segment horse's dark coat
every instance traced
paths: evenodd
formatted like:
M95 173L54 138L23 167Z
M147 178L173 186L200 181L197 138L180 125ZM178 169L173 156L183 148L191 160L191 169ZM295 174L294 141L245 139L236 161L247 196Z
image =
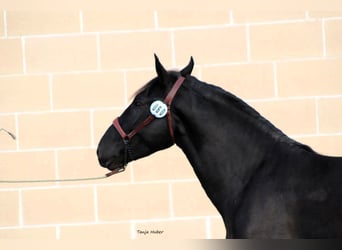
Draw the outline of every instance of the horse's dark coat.
M193 62L180 72L167 72L156 57L156 68L158 77L152 80L138 92L133 102L120 117L120 122L124 130L128 132L149 115L149 104L154 100L164 98L180 74L187 77L176 96L171 107L176 143L185 153L208 196L222 216L226 227L228 238L342 238L342 158L319 155L310 148L289 138L240 99L220 88L202 82L190 75L193 67ZM132 151L128 160L135 160L171 146L172 142L169 133L166 118L156 120L134 137L130 144ZM113 170L123 164L124 146L121 138L113 126L110 126L98 145L98 155L101 165Z

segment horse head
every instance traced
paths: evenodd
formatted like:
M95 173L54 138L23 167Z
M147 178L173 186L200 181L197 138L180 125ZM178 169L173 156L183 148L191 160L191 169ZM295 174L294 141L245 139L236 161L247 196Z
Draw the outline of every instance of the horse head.
M114 120L113 124L106 131L99 143L97 151L98 158L100 165L111 170L122 169L129 162L149 155L155 152L169 147L173 145L175 140L172 112L173 112L171 103L186 76L191 74L194 64L192 56L188 65L179 72L171 71L166 71L155 54L155 66L157 77L153 79L136 92L134 100L119 117Z

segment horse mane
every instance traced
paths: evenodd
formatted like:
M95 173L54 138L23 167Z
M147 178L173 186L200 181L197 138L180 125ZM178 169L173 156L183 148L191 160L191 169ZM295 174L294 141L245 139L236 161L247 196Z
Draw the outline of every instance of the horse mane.
M206 83L201 81L194 77L191 77L193 85L192 89L202 96L212 100L212 94L215 93L215 99L221 103L232 105L232 104L240 110L245 113L256 121L259 128L265 132L269 134L275 139L280 142L285 143L291 146L295 146L310 152L314 152L310 147L295 140L289 137L276 127L269 121L265 118L256 110L241 99L233 94L217 86Z

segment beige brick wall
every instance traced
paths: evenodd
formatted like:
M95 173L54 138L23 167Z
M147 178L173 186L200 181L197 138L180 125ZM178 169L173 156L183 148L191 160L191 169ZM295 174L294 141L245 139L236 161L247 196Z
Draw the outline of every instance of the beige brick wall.
M167 68L183 67L192 54L196 62L194 73L199 79L219 85L241 97L263 114L287 134L311 146L320 153L342 156L342 11L258 11L231 9L189 11L174 11L157 5L156 10L128 11L24 11L0 10L0 126L14 133L18 139L14 142L6 133L0 133L0 179L74 178L102 175L107 172L98 165L95 151L100 138L113 119L123 111L135 90L155 75L153 53L157 53ZM185 157L177 147L172 148L131 164L125 172L106 180L68 183L0 184L0 238L93 239L223 238L225 233L222 221L202 189ZM144 235L137 230L163 230L159 235Z

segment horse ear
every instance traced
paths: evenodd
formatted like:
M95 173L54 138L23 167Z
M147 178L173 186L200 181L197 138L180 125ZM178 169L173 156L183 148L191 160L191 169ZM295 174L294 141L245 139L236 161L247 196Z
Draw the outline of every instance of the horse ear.
M194 61L192 56L191 56L189 64L184 68L180 71L181 75L184 77L191 74L192 71L194 66Z
M158 77L162 80L166 79L167 73L167 72L163 66L160 62L158 57L155 53L154 55L155 59L155 66Z

